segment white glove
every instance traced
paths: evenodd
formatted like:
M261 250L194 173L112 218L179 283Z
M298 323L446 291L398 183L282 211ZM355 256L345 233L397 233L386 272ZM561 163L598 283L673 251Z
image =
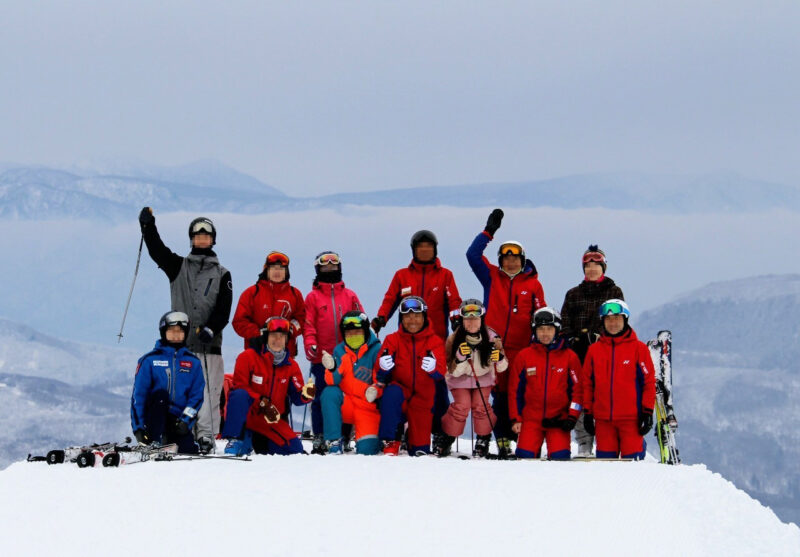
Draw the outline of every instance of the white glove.
M395 366L393 358L391 355L388 354L383 356L379 359L379 363L380 367L383 371L387 371L392 370Z
M378 395L378 388L374 385L370 385L365 391L365 398L368 402L372 403L377 399Z
M328 351L323 350L322 354L321 362L324 367L328 370L333 370L335 367L335 361L333 356L327 352Z
M434 371L436 367L437 362L435 357L431 356L427 356L422 359L422 364L421 366L424 372L430 373Z

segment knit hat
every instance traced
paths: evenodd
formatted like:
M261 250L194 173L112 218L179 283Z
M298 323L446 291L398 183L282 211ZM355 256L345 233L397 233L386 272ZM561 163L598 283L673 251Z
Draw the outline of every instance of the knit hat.
M604 274L606 272L607 264L605 253L596 245L590 245L584 253L582 259L582 268L589 262L595 262L601 265Z

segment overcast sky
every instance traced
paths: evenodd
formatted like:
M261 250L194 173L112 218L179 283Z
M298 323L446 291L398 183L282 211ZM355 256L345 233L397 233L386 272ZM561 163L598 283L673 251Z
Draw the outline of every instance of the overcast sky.
M454 2L226 2L214 1L38 3L6 0L0 6L0 161L68 165L92 159L123 158L171 165L211 156L289 193L308 194L408 186L536 179L575 173L624 170L691 173L731 170L753 177L800 185L800 2L682 2Z

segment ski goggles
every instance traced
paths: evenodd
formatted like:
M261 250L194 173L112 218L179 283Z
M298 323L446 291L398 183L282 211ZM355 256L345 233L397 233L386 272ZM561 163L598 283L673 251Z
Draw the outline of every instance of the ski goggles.
M318 265L324 266L329 264L336 265L340 264L341 260L339 255L330 251L329 253L324 253L318 256L315 262Z
M602 254L595 252L591 252L583 255L582 261L584 265L589 262L593 262L605 264L606 260Z
M164 323L167 327L177 325L188 329L189 323L189 317L185 312L174 311L169 313L164 316Z
M194 235L203 233L211 235L213 234L213 226L210 221L204 220L193 223L191 230L191 235Z
M481 317L484 313L484 307L480 304L464 304L460 309L460 315L463 317Z
M416 313L423 313L427 311L427 307L425 303L421 298L417 297L410 297L403 299L400 305L399 310L401 314Z
M264 326L261 330L262 334L264 333L279 332L283 332L289 334L291 329L291 325L289 321L282 317L272 317L267 320Z
M266 260L266 265L280 265L285 267L289 267L289 257L283 253L273 251L268 254Z
M624 305L618 302L607 302L602 304L599 310L600 318L609 315L622 315L626 317L630 317L630 312L628 308Z
M347 316L342 319L342 326L345 328L363 328L367 320L366 315L362 315L358 316Z
M498 253L500 256L509 255L514 255L519 256L523 254L522 247L516 244L508 243L500 246Z

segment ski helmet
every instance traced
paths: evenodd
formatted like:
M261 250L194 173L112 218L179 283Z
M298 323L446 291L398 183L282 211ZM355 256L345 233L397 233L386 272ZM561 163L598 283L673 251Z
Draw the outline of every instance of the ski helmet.
M171 310L160 317L159 326L160 337L162 342L169 342L166 338L166 331L170 326L177 325L181 327L184 332L184 342L179 344L185 344L189 334L189 317L185 312Z
M345 336L345 331L350 330L355 330L359 329L363 330L365 342L369 339L370 324L368 317L363 311L354 310L346 313L340 321L339 328L343 339Z
M471 298L463 300L458 312L462 318L467 317L482 317L485 313L485 305L478 299Z
M290 322L286 318L279 316L272 316L266 320L265 324L261 331L262 336L267 337L269 333L276 332L282 332L286 334L287 344L292 337L292 327Z
M272 265L279 265L286 270L285 277L283 282L288 282L290 278L290 272L289 268L290 258L284 253L277 251L270 251L266 257L264 265L265 270Z
M516 241L508 241L501 244L497 251L498 261L498 265L502 266L502 258L506 255L516 255L520 257L521 264L525 266L526 256L525 249L521 243Z
M435 234L429 230L418 230L412 237L410 241L410 245L412 250L412 255L414 255L414 251L417 245L422 242L431 242L434 246L434 258L438 257L438 240Z
M622 299L609 299L601 305L598 312L601 320L606 316L611 315L622 315L624 316L626 324L629 319L631 314L628 306Z
M590 262L594 262L600 264L605 274L607 266L606 256L603 251L599 249L598 245L594 244L589 246L582 256L582 265L585 269L585 265Z
M196 234L203 233L210 234L212 238L212 245L216 245L216 229L213 223L209 218L203 217L199 217L190 222L189 229L189 233L190 241Z
M342 279L342 264L340 255L333 251L323 251L315 256L314 267L316 274L316 281L328 283L339 283ZM322 268L329 265L338 265L338 269L334 271L330 271L322 272Z
M534 313L532 320L532 325L534 329L539 326L548 325L554 326L557 334L561 331L562 321L560 313L551 307L542 307Z

